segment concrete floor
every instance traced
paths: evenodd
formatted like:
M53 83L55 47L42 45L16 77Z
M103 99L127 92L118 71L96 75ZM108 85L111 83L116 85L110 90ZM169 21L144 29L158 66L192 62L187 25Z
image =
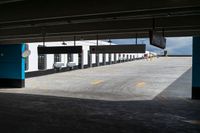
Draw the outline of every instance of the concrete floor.
M180 58L161 58L150 61L138 61L84 70L80 70L36 78L27 79L27 88L23 89L2 89L0 95L0 130L4 133L44 133L48 132L65 133L67 132L72 133L132 133L158 133L182 133L186 132L193 133L199 133L200 129L200 102L197 100L191 100L191 58Z
M62 73L55 74L47 76L38 77L32 78L26 80L26 88L24 89L4 90L0 90L0 92L6 92L43 95L59 96L66 97L82 98L86 99L107 100L115 101L134 100L151 100L157 95L165 89L173 82L185 72L191 68L191 58L169 58L163 58L155 59L151 61L147 61L143 60L125 63L108 66L92 68L90 69L80 70ZM191 81L189 79L188 84L189 89L191 86ZM187 96L190 97L190 95Z

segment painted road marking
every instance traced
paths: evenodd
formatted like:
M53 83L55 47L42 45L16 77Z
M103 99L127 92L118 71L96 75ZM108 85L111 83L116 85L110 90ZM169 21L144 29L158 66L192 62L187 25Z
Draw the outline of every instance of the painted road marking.
M93 85L98 85L104 82L102 81L104 80L95 80L90 83Z
M141 88L145 88L143 87L147 84L144 82L138 82L136 85L136 87Z

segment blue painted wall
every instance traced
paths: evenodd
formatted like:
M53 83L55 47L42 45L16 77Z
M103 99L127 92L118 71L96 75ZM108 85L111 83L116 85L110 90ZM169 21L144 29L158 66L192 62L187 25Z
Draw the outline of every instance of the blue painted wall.
M193 78L192 82L192 86L195 87L200 87L200 37L193 37L193 75L192 73L193 77L191 78Z
M10 45L0 45L0 78L3 79L25 79L25 60L22 56L22 54L25 49L25 44L14 44Z

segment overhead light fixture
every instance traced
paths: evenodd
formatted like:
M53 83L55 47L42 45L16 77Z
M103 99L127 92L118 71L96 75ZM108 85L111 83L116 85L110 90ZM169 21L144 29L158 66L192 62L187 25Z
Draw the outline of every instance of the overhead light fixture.
M111 46L112 42L110 38L108 42L108 44L109 42Z
M64 41L63 40L62 45L66 45L68 44Z
M173 14L169 13L167 15L168 17L172 17L170 16Z

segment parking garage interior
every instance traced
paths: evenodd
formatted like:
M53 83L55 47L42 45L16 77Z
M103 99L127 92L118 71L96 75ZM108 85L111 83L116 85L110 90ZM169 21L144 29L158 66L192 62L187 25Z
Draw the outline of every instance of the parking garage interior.
M119 1L89 0L83 1L79 0L67 1L49 1L43 0L39 1L17 0L3 0L0 4L0 13L2 17L0 19L0 130L5 133L11 133L66 132L108 133L113 132L119 133L148 132L192 132L197 133L200 129L200 107L199 99L200 97L199 58L200 28L199 30L200 12L200 2L197 0L184 0L172 1L168 0L164 2L158 0L152 1L143 0L135 2L129 0ZM166 37L188 37L192 37L192 44L193 49L192 56L167 56L165 49ZM158 47L164 51L165 55L154 55L151 51L147 54L146 44L138 44L138 38L148 38L153 47ZM30 54L36 54L38 71L27 72L27 67L33 59L27 60ZM132 44L112 44L112 39L128 39L136 39ZM51 63L60 62L56 65L65 65L61 68L56 68L53 64L48 70L46 65L51 60L42 60L49 57L53 54ZM53 45L46 45L58 41L63 46ZM82 41L86 41L89 46L85 49L86 44L77 44ZM28 51L33 44L37 50ZM89 45L89 39L95 42L93 46ZM105 42L105 46L100 44ZM62 64L62 60L67 61ZM63 60L61 54L64 54ZM72 45L68 45L70 41Z

